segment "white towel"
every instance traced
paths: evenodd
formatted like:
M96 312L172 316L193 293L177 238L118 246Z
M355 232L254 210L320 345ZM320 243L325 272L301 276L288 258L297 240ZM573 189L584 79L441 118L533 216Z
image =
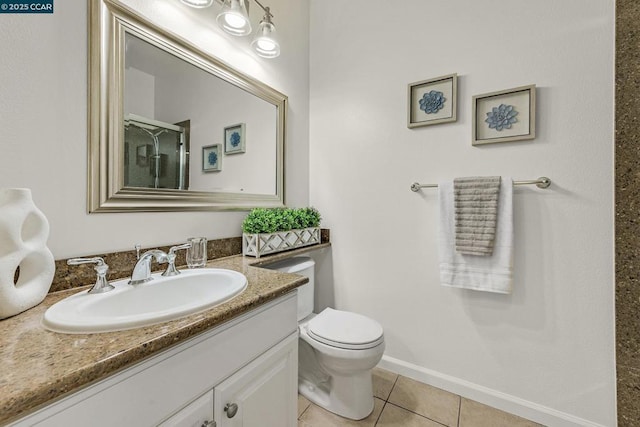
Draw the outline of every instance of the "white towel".
M496 233L493 254L489 256L463 255L455 250L454 194L452 181L441 182L438 187L440 215L438 237L439 241L440 277L442 286L447 286L507 294L511 292L512 286L513 260L513 206L512 202L513 184L511 177L503 177L498 202L498 213Z

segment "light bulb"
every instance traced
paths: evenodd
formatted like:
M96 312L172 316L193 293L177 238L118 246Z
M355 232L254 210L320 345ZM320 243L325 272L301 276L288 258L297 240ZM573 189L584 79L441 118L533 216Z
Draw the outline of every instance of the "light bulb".
M272 51L275 49L276 45L272 40L261 39L257 41L257 43L258 47L262 50L268 51Z
M195 8L206 8L212 5L213 1L214 0L181 0L182 3Z
M246 23L245 19L241 16L236 15L231 13L227 13L224 18L226 23L230 26L234 28L242 28Z

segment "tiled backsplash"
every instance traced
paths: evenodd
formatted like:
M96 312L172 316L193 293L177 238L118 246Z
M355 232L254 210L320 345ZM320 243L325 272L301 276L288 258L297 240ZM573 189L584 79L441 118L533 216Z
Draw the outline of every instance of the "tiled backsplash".
M95 283L96 275L92 264L69 266L66 259L56 261L56 269L52 285L49 292L53 292L88 285ZM109 268L107 279L111 281L129 277L136 262L136 250L104 254L94 254L86 255L82 257L102 257ZM242 254L242 241L241 236L207 241L207 260ZM186 251L177 251L176 266L186 265L185 255ZM330 241L330 234L328 229L321 229L321 242L325 243ZM141 252L156 248L168 252L170 247L174 245L160 247L142 247ZM152 267L156 272L161 270L166 266L153 263ZM177 245L185 242L176 242Z

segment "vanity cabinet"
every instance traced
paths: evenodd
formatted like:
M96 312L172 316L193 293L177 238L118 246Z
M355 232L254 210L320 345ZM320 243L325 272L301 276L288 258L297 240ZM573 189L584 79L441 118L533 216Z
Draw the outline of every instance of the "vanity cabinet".
M62 427L86 425L97 426L160 426L200 427L204 425L220 427L257 426L296 427L297 401L297 307L296 293L292 292L221 325L192 338L68 396L12 424L17 427L29 426Z

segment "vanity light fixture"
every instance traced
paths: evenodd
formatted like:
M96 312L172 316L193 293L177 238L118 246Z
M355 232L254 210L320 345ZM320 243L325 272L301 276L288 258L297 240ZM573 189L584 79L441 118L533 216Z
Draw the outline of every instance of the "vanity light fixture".
M222 8L216 18L218 25L227 33L236 36L242 36L249 35L252 30L251 24L248 13L249 4L249 0L216 0L222 4ZM280 55L280 47L276 37L276 30L272 21L273 15L268 7L263 6L258 0L252 0L265 12L264 16L260 22L255 36L250 45L259 56L266 58L274 58ZM190 6L198 8L204 8L210 6L214 0L181 0L181 2Z

